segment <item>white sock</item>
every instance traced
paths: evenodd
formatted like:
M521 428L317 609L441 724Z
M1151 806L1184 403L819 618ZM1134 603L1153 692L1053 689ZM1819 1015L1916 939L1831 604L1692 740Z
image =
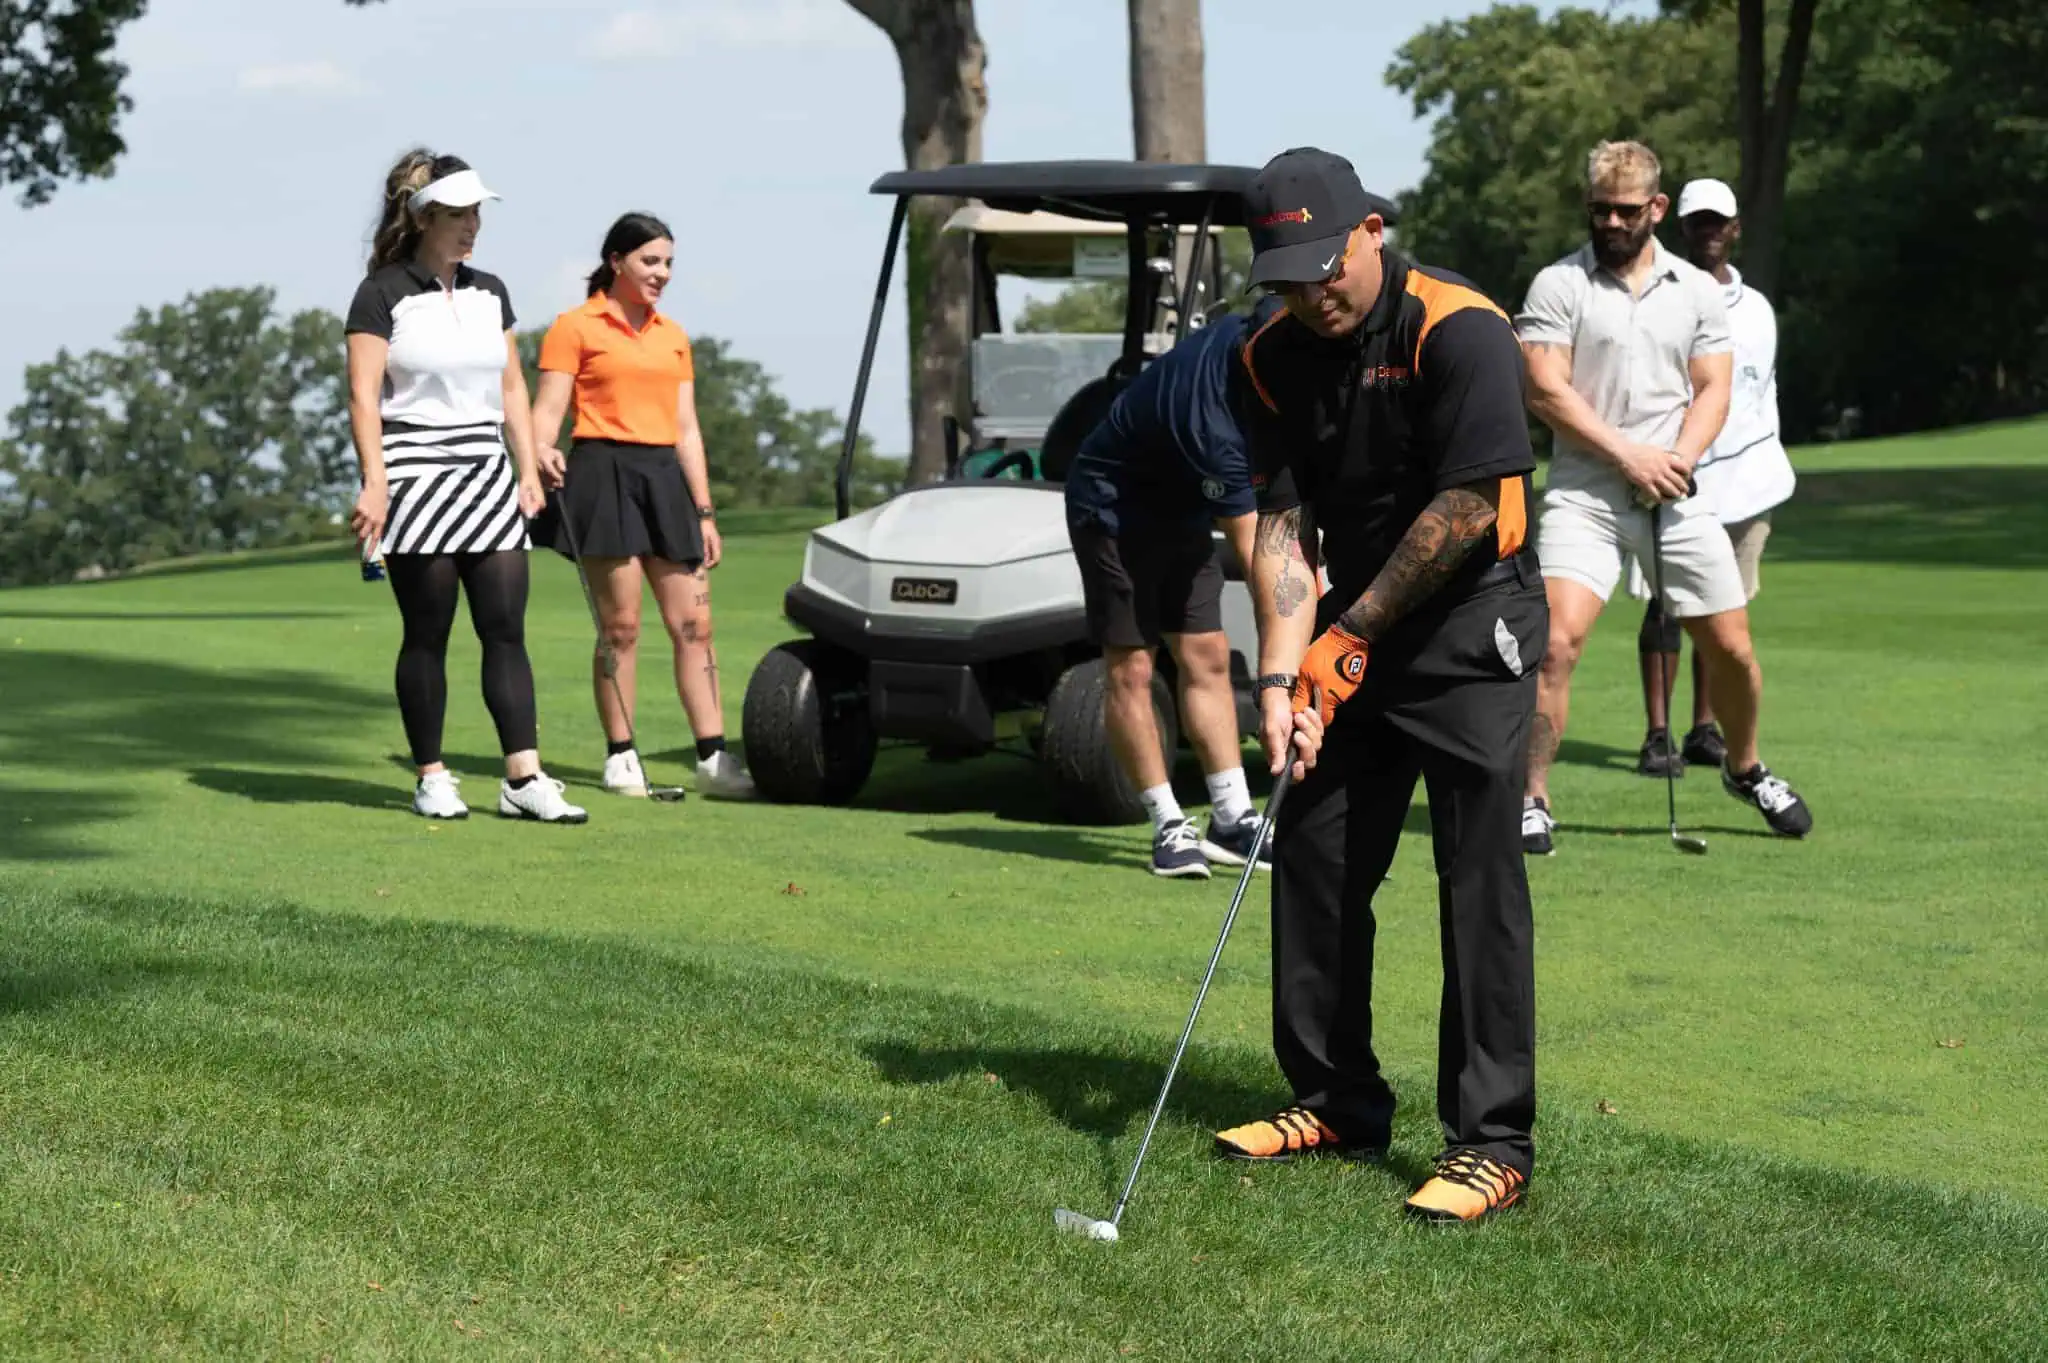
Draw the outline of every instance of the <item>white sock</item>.
M1154 822L1155 831L1163 829L1169 824L1181 821L1185 816L1172 790L1170 783L1163 783L1142 791L1141 797Z
M1235 824L1253 812L1253 808L1242 767L1238 766L1226 771L1207 775L1206 781L1216 821L1225 824Z

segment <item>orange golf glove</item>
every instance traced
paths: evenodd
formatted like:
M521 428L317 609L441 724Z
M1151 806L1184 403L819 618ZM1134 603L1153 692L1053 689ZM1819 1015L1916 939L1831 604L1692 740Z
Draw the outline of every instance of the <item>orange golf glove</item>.
M1301 664L1292 693L1292 708L1299 712L1314 704L1314 689L1320 689L1320 716L1327 727L1337 707L1355 693L1364 678L1369 650L1367 642L1335 623L1312 643Z

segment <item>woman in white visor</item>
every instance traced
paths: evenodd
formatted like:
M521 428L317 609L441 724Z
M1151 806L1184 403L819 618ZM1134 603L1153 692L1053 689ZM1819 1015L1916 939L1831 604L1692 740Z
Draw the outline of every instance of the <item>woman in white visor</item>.
M364 481L351 522L368 555L381 551L404 626L394 684L418 779L412 808L424 817L463 818L468 812L440 751L447 695L445 655L460 593L482 648L482 691L504 754L505 774L498 793L498 814L553 823L583 823L588 815L564 799L562 783L546 776L539 763L533 675L523 636L529 578L527 521L544 503L535 460L528 393L513 337L514 311L500 279L467 265L480 225L480 203L497 197L461 158L409 152L388 173L368 266L346 317L351 427Z

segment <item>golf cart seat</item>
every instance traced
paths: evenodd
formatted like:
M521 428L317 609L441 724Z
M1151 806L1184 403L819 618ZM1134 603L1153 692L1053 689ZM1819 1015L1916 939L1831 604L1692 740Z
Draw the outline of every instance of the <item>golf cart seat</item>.
M1074 393L1061 407L1045 431L1039 458L1040 477L1046 482L1064 483L1081 444L1108 413L1115 400L1129 383L1129 376L1113 370L1110 374L1090 381Z

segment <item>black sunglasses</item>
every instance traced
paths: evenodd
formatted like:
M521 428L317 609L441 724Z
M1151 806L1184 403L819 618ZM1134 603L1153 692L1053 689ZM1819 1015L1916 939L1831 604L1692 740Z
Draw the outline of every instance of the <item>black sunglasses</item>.
M1635 223L1651 205L1648 201L1634 204L1599 201L1590 201L1587 206L1590 217L1597 222L1606 220L1610 215L1619 216L1624 223Z

